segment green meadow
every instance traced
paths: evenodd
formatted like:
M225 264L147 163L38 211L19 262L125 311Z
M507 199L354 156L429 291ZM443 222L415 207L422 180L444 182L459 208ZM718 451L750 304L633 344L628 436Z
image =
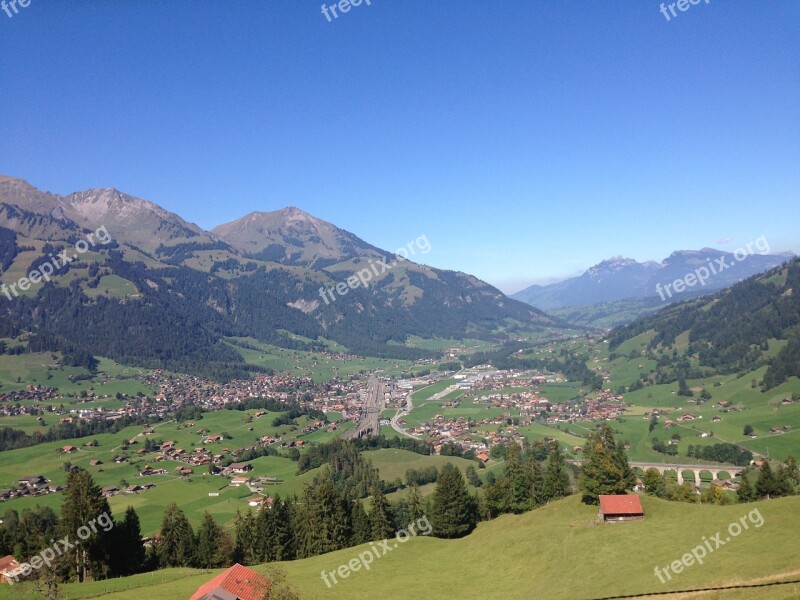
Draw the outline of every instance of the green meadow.
M90 472L98 486L154 483L156 487L137 494L111 496L109 503L116 516L122 514L128 505L135 507L141 520L143 534L149 535L158 531L165 506L173 500L179 503L193 524L199 525L204 511L208 510L224 525L231 525L237 509L247 510L247 498L253 495L246 487L229 488L227 478L209 475L207 466L192 466L194 473L187 477L177 476L176 469L186 467L186 463L167 460L155 463L153 453L139 457L134 452L142 446L146 438L140 426L131 426L115 434L101 434L92 437L54 442L3 452L0 464L0 488L15 487L19 477L26 475L43 475L54 485L64 485L66 479L65 462L79 466ZM259 411L224 410L205 414L191 426L170 421L155 425L153 434L146 436L155 441L176 441L176 446L189 452L196 447L206 447L213 453L227 454L229 450L255 445L261 436L282 436L284 440L316 438L317 442L328 441L343 431L329 432L325 429L309 434L302 434L302 429L312 421L306 417L297 418L297 425L271 426L272 420L280 413L270 412L249 422L244 419ZM289 459L272 456L253 460L255 476L273 477L280 482L263 488L265 493L286 495L300 493L303 483L314 477L315 471L296 477L297 464ZM60 509L63 494L55 493L42 496L18 498L0 503L0 512L13 508L19 511L39 505ZM219 443L203 444L199 429L207 429L210 435L226 433L232 438ZM139 471L147 464L168 470L166 475L138 476ZM65 455L57 450L67 445L77 446L77 452ZM123 454L129 457L129 462L119 464L113 463L112 457ZM126 451L121 450L122 442L136 440ZM92 440L99 442L97 448L83 445ZM101 460L101 465L89 465L92 460Z
M266 574L280 568L303 600L365 600L377 598L459 598L468 599L503 598L525 600L540 598L572 600L639 594L794 580L800 575L800 549L794 537L800 525L800 496L745 505L719 506L672 503L649 497L642 497L646 517L643 521L602 525L596 523L597 508L581 504L576 495L522 515L508 515L480 524L470 536L452 541L417 535L372 562L369 570L361 568L328 588L319 574L332 571L371 549L367 544L303 560L253 567ZM107 600L173 600L189 598L196 588L220 571L172 569L123 579L62 586L65 600L102 597ZM749 527L706 556L701 564L695 562L661 583L654 570L669 565L720 531L724 542L729 525L744 518ZM796 584L746 589L690 597L766 600L800 597L800 584ZM34 600L29 583L0 587L0 599ZM686 598L690 595L668 595L664 598Z

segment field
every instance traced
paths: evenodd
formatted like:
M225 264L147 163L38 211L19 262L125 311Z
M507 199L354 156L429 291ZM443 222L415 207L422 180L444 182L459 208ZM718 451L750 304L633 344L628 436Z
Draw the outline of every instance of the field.
M412 362L396 359L389 359L357 357L347 358L315 352L288 349L260 342L252 338L229 338L228 343L241 355L247 363L264 367L277 371L286 371L298 376L308 376L317 381L327 381L335 377L346 377L354 373L365 373L369 371L381 370L386 374L398 375L412 367ZM343 352L344 349L321 339L316 341L327 344L329 352ZM297 336L291 336L299 340L309 342L313 341ZM258 349L242 347L242 343Z
M684 458L689 445L711 445L724 442L734 443L760 454L783 460L789 455L800 456L800 403L782 404L783 400L800 392L800 382L796 377L779 386L764 392L752 382L760 382L767 368L763 367L745 375L733 374L686 381L694 393L694 399L677 395L678 383L649 386L624 395L631 411L611 425L631 445L629 456L631 460L665 460L665 456L653 451L650 438L656 437L665 442L675 433L680 434L679 452ZM600 365L609 372L610 380L606 385L613 390L633 383L641 372L647 373L655 367L655 362L642 357L630 358L625 357L633 350L642 349L650 339L650 334L645 333L622 344L616 351L621 356L609 362L607 350L598 351L595 358L586 363L590 366ZM664 416L651 436L648 432L649 418L643 414L658 408ZM663 424L665 419L675 420L686 413L697 418L666 429ZM694 403L704 389L711 394L711 399L699 404ZM756 438L743 435L744 425L752 425ZM718 406L719 401L728 401L732 410ZM685 343L684 336L678 336L676 346ZM783 433L771 433L772 428L780 428ZM709 437L700 437L705 432Z
M480 525L470 536L455 541L419 536L375 559L369 570L360 569L328 588L320 577L321 571L332 571L371 548L369 544L307 559L279 564L302 599L442 598L585 599L766 582L796 580L800 574L800 549L793 538L800 524L800 498L794 497L753 504L721 507L668 502L648 497L643 498L646 519L638 522L604 525L595 524L596 508L584 505L574 496L519 516L507 515ZM64 599L99 597L109 600L132 600L146 597L152 600L187 599L197 587L217 573L174 569L114 581L64 585ZM796 598L800 593L800 583L702 595L668 595L664 598L714 598L759 600ZM720 531L724 544L706 556L702 565L694 563L662 584L654 570L669 565ZM26 585L0 587L0 599L33 600L34 596ZM726 543L728 526L744 517L749 527ZM254 567L261 572L275 565Z
M153 390L136 377L141 371L137 368L118 365L110 360L98 357L99 363L96 374L92 376L86 369L66 366L55 367L61 358L60 353L45 352L14 355L0 354L0 391L5 392L24 389L31 384L58 388L59 392L68 397L62 402L66 405L81 403L82 409L91 406L79 397L82 392L86 394L93 392L98 396L108 396L99 403L108 406L115 406L114 396L118 393L135 394L139 392L152 395ZM15 345L15 341L5 337L4 341L10 346Z
M206 466L195 466L193 476L181 477L174 473L177 467L186 467L185 463L168 460L154 463L152 454L138 458L134 453L147 438L140 435L142 428L134 426L115 434L103 434L77 440L65 440L4 452L0 464L0 487L14 487L18 478L25 475L43 475L54 485L62 485L67 481L63 463L68 461L89 471L98 486L153 483L157 487L138 494L111 496L109 503L115 515L121 515L129 504L135 507L140 518L144 535L149 535L158 531L165 506L172 501L178 502L194 525L199 524L203 511L208 510L224 525L231 525L237 509L247 510L247 498L253 495L246 487L236 488L227 487L228 478L208 475ZM212 434L226 433L232 438L221 443L204 445L214 452L254 445L258 437L266 435L282 435L285 440L316 437L316 441L329 441L339 433L320 430L308 435L301 435L302 428L311 421L306 417L298 418L298 426L288 425L273 428L271 421L280 413L268 413L250 423L245 422L245 416L259 411L224 410L206 414L190 428L170 421L155 426L151 440L176 441L176 446L188 451L202 444L198 429L205 428ZM266 493L287 495L301 492L303 483L316 475L313 471L296 478L297 464L289 459L277 457L263 457L253 461L254 475L274 477L282 482L264 489ZM55 493L42 496L17 498L0 503L0 512L12 508L19 511L39 505L52 507L58 511L63 499L63 494ZM119 448L124 440L138 441L126 451L131 461L119 464L112 462L114 456L125 453ZM145 464L168 470L167 474L141 477L137 474ZM70 444L77 446L78 450L70 454L59 453L57 449ZM98 447L87 447L82 444L97 439ZM92 466L90 460L101 460L103 464Z

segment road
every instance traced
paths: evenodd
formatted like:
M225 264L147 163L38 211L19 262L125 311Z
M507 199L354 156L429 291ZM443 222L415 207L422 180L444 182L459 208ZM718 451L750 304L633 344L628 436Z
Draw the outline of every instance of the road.
M399 408L396 414L391 420L391 427L397 432L402 435L414 439L418 439L412 435L405 431L399 422L403 417L410 413L413 409L413 404L412 400L413 392L410 392L406 397L406 404L405 408Z

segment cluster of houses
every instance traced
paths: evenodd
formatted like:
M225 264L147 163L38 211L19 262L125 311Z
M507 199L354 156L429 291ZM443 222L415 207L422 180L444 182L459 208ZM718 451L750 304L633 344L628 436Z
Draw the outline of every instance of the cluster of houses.
M52 493L63 491L64 487L49 485L50 481L43 476L39 475L33 476L24 476L19 478L16 488L0 489L0 500L4 501L15 498L40 496Z
M143 484L135 484L120 488L116 486L107 486L100 489L104 497L108 498L115 495L122 494L137 494L155 488L157 484L151 483L147 483Z

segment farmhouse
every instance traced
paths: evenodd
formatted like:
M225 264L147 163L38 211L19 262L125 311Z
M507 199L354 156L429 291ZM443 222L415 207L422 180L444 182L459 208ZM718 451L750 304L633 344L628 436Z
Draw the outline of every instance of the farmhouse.
M11 584L16 583L12 578L12 573L22 565L11 555L8 555L0 558L0 582L3 582Z
M23 486L37 487L42 484L46 483L46 479L40 475L34 476L27 476L19 478L18 483Z
M252 464L248 463L231 463L228 468L230 472L237 474L242 474L248 472L252 470Z
M599 517L604 522L614 522L623 521L640 520L644 518L644 513L641 505L639 496L635 495L599 495L600 504Z
M234 600L261 600L266 597L272 582L268 579L252 570L237 563L236 564L199 587L189 600L213 600L217 599Z
M238 487L242 485L246 485L250 482L250 478L246 477L235 477L231 479L230 486L234 487Z

